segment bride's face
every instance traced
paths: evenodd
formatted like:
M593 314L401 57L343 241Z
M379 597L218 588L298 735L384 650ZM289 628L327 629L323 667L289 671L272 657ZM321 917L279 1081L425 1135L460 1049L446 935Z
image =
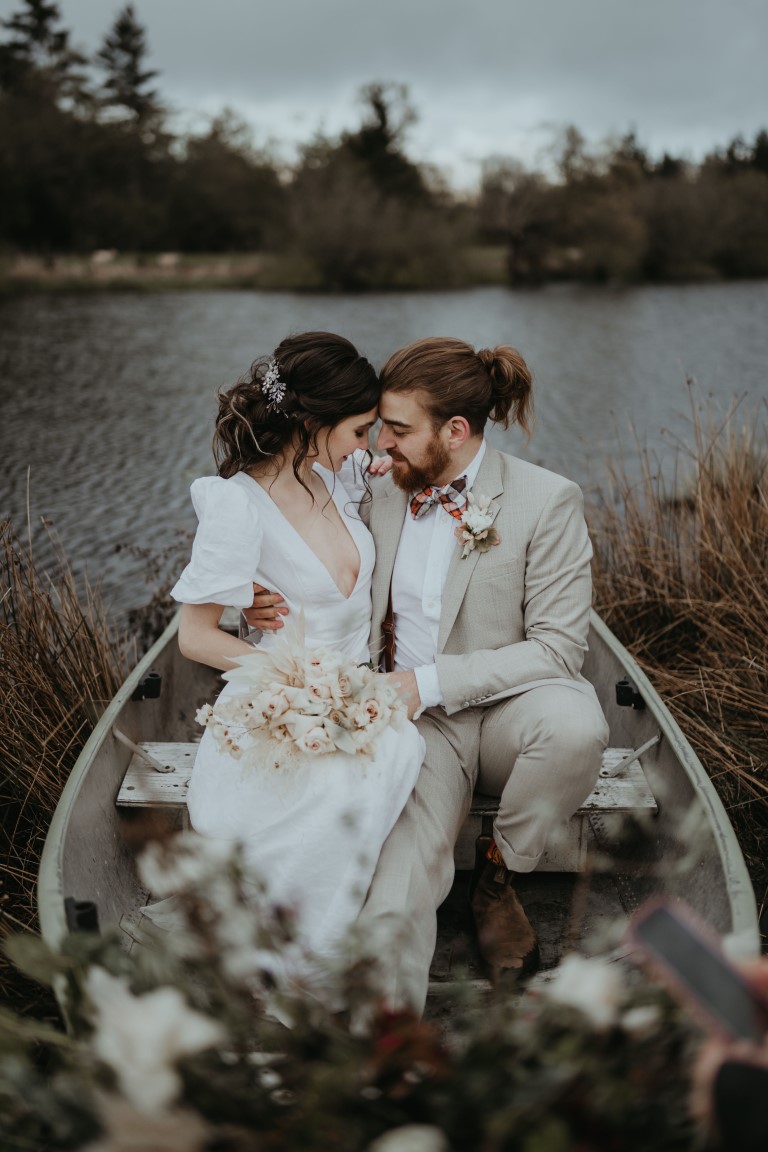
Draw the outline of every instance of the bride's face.
M346 459L358 448L369 449L369 434L378 416L378 411L375 407L365 413L346 418L329 430L320 432L317 439L318 450L317 463L335 472L339 470Z

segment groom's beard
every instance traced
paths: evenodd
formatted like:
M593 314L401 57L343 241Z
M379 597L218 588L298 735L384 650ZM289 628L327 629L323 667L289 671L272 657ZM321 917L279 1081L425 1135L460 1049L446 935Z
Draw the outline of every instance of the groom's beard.
M425 452L424 459L417 465L405 460L400 461L397 456L393 456L392 478L397 487L407 492L418 491L435 483L437 478L442 476L450 466L451 452L436 436L429 444Z

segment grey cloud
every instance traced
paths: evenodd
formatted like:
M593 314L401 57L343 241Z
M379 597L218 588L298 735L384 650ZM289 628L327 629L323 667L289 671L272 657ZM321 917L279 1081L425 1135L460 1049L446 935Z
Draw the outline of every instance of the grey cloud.
M275 0L134 0L139 18L145 24L161 90L177 108L213 110L226 104L245 111L260 135L304 139L323 121L330 132L356 121L355 95L360 85L376 78L407 83L422 121L412 139L427 159L457 157L460 166L483 155L521 150L528 161L546 137L545 125L575 123L593 140L633 127L654 152L666 147L698 154L741 130L749 135L768 122L768 73L763 58L768 35L768 6L761 0L480 0ZM120 6L87 0L63 0L63 17L79 41L93 48Z

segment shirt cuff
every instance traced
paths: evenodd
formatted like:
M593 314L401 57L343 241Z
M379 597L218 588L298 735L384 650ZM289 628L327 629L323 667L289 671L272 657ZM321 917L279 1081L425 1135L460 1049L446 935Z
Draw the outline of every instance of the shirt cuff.
M413 669L415 675L421 703L420 707L413 719L418 717L424 709L443 704L444 700L435 663L429 665L417 667Z

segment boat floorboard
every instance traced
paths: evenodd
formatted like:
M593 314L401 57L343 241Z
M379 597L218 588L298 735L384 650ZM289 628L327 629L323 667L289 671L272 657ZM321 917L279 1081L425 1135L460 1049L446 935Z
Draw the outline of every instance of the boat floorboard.
M571 949L587 952L605 939L607 930L618 920L625 917L626 911L614 878L604 875L583 876L570 873L538 872L517 878L516 889L539 938L542 969L554 967L565 952ZM470 871L457 872L451 892L438 913L438 940L431 970L432 982L451 981L462 972L471 979L483 978L485 974L477 948L468 897Z

